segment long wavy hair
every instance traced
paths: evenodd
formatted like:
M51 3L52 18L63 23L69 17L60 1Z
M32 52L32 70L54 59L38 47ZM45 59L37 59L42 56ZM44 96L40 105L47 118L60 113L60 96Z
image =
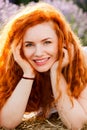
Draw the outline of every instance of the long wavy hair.
M57 92L58 90L58 83L60 76L58 75L62 72L66 80L68 86L67 87L67 92L70 96L74 96L76 99L84 88L87 81L87 70L83 56L83 54L80 42L78 38L73 32L70 27L65 18L61 13L61 12L50 5L45 3L39 3L35 5L30 7L27 7L13 18L8 23L3 30L0 41L1 48L0 51L0 109L1 109L11 95L20 79L22 78L23 72L19 65L16 63L13 57L11 50L11 46L15 40L17 44L18 44L21 38L22 39L27 29L32 27L38 24L51 21L53 23L54 29L55 30L58 37L58 54L59 66L57 70ZM36 76L34 83L32 89L29 99L27 107L27 111L31 111L38 110L40 106L41 106L46 113L47 109L46 108L51 106L52 102L54 102L54 101L51 84L50 80L49 71L45 73L37 73ZM67 66L62 69L61 66L63 58L63 44L65 44L69 57L69 62ZM73 45L74 49L74 57L72 57L71 49L71 45ZM21 50L21 55L23 55L23 53Z

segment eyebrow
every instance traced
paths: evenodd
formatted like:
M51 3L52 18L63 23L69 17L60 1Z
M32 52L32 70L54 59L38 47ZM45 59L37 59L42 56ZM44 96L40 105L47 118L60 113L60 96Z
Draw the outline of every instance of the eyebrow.
M29 41L24 41L24 43L33 43L35 42Z
M46 38L40 41L43 42L47 40L52 39L49 37L47 38Z
M52 38L48 37L46 38L41 40L41 42L43 42ZM24 43L35 43L32 41L24 41Z

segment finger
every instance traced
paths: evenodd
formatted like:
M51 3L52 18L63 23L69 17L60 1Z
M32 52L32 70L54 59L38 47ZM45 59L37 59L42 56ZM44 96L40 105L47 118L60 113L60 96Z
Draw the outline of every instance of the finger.
M20 53L20 51L22 44L20 41L18 45L16 44L18 43L14 41L11 47L11 48L14 58L16 61L21 58Z
M59 63L59 61L57 61L52 65L51 70L54 71L52 70L57 70Z
M21 40L18 45L15 47L19 50L20 50L22 45L22 44Z
M64 54L62 67L64 67L68 65L69 64L69 60L70 60L72 61L74 57L74 47L72 43L71 45L70 50L71 56L70 54L70 59L69 59L69 55L68 51L66 47L63 48L63 52Z
M64 57L63 58L62 67L65 67L67 64L68 66L69 60L68 50L64 48L63 49Z
M16 48L20 49L22 45L22 41L20 41L17 45L17 41L15 40L14 40L11 46L11 49L14 50Z

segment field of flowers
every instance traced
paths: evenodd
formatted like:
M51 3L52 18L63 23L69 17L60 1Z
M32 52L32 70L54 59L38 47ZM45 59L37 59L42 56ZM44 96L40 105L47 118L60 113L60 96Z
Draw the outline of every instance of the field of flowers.
M75 4L74 4L72 0L68 1L64 0L43 0L41 1L47 2L51 4L58 9L60 9L63 14L64 14L66 18L69 22L73 30L78 36L82 41L81 42L82 45L87 45L87 12L82 12L84 11L80 8Z
M64 0L40 0L38 1L47 2L51 4L58 9L60 9L62 11L66 18L69 22L71 26L74 31L79 37L81 40L81 44L83 45L87 45L87 12L82 12L84 11L80 8L75 4L74 4L72 0L68 1ZM15 15L19 10L25 7L26 6L22 4L19 6L15 4L9 3L8 0L5 1L5 2L2 0L0 0L0 31L2 30L5 23L7 23L7 22L11 16ZM29 4L33 3L32 4L35 2L32 2L30 3Z

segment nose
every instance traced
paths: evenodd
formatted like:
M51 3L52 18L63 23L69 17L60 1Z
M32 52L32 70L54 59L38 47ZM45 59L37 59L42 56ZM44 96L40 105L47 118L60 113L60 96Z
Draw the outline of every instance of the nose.
M41 45L37 45L35 49L35 56L40 57L43 55L43 47Z

